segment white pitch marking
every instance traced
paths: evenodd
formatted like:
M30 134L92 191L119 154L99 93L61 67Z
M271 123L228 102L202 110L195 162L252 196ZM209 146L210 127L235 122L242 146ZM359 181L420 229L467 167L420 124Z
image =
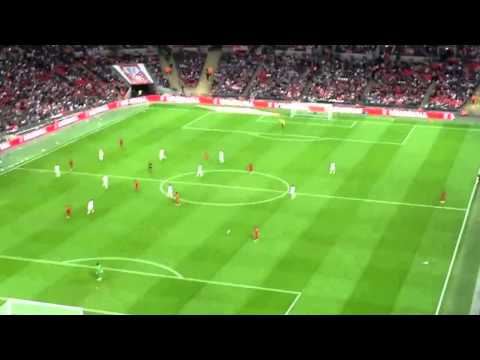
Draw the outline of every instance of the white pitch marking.
M398 202L384 200L361 198L323 194L317 194L301 192L296 194L299 196L339 199L345 200L356 201L394 205L416 207L430 208L457 211L466 211L466 209L462 208L443 206L439 206L426 204ZM280 190L261 188L254 188L239 186L217 184L177 181L172 181L172 183L188 185L208 186L211 187L228 188L234 190L242 190L259 191L281 193L284 191ZM157 179L136 177L116 175L108 175L108 177L129 180L133 180L137 179L142 181L151 182L165 182L169 179ZM45 173L54 173L54 170L45 169L23 168L17 168L16 171L21 171ZM99 174L72 171L66 174L96 177L100 177L103 175ZM246 172L243 170L238 170L238 172ZM216 170L218 172L225 170Z
M342 138L322 137L305 135L291 134L282 135L284 136L301 138L310 139L315 139L318 141L338 141L353 142L374 144L393 145L400 146L403 144L395 142L373 141L352 139ZM186 127L185 126L181 129L190 130L205 131L212 132L233 133L237 133L255 136L262 135L271 136L276 135L268 132L257 132L238 130L228 130L212 128L208 128Z
M352 123L350 126L342 125L337 125L325 123L315 123L309 122L311 123L306 122L302 122L289 120L287 124L304 125L308 126L329 127L350 128L354 127L352 126L357 122ZM279 122L277 121L267 120L263 120L260 118L256 120L256 122L274 124Z
M295 298L287 310L284 315L289 315L289 314L299 299L302 294L301 291Z
M301 292L290 290L272 288L250 285L226 282L208 280L184 277L180 278L176 276L163 274L153 273L138 271L114 268L107 267L103 267L104 270L115 272L154 277L173 279L179 281L194 282L210 284L229 287L234 287L250 289L271 292L283 293L297 295ZM19 261L52 265L76 268L91 269L96 269L95 266L76 264L59 261L40 259L29 258L16 256L0 255L0 259Z
M46 152L43 148L41 153L35 156L33 156L29 159L25 161L21 161L11 165L5 168L5 171L0 175L4 175L17 168L23 165L31 162L35 160L39 159L52 153L71 144L76 142L86 137L99 131L101 128L96 128L81 135L73 139L53 148ZM133 113L131 116L127 116L119 120L111 122L102 128L102 130L106 129L111 126L122 122L127 119L135 115Z
M187 127L194 123L211 114L212 114L212 112L208 112L206 113L201 115L193 119L193 120L186 124L182 126L182 129Z
M449 266L442 290L437 306L435 313L435 315L439 315L443 300L444 296L449 282L453 267L457 254L462 238L463 233L468 219L468 215L470 211L474 196L478 183L476 178L473 187L468 204L463 221L456 243L452 257Z
M405 145L406 142L410 136L414 131L416 127L416 125L414 125L410 130L409 132L402 142L401 145Z
M78 308L84 311L97 313L109 315L128 315L121 313L108 311L89 308L72 306L56 304L43 303L42 305L46 305L46 306L50 305L55 307L70 308ZM33 303L39 303L38 301L30 300L19 299L15 299L13 300L19 301ZM0 300L7 300L12 299L14 298L0 297Z
M168 266L151 261L141 259L137 259L124 257L96 257L92 258L83 258L64 261L66 263L75 263L91 261L103 260L120 261L135 262L149 265L166 270L172 273L179 278L183 278L183 275Z

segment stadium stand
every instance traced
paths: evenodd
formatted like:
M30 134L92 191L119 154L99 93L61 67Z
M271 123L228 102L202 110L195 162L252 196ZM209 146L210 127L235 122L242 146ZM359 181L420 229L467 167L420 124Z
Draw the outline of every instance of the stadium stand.
M181 79L186 86L190 87L194 87L198 84L206 57L204 53L193 51L186 51L182 50L173 54Z
M480 47L472 45L452 46L408 45L340 45L314 46L294 45L290 46L269 46L247 47L248 51L223 53L214 76L211 95L225 97L247 96L260 99L295 100L417 108L422 106L428 109L458 110L469 100L480 83ZM17 130L35 125L55 115L73 112L123 98L129 87L114 73L112 65L117 63L140 62L145 64L159 86L166 88L170 86L160 63L160 55L155 53L141 54L134 51L142 45L117 46L117 50L105 51L113 47L73 45L19 46L0 46L0 132ZM157 48L169 58L173 53L182 80L187 87L196 87L201 76L206 57L204 53L182 49L173 52L167 45Z

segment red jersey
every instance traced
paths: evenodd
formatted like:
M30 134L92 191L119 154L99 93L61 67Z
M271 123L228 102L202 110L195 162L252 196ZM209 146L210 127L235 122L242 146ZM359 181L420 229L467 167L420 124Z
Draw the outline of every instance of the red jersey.
M120 147L123 147L124 143L123 139L120 139L119 142Z
M135 179L134 184L135 191L138 191L140 187L140 184L138 180L136 180Z
M447 194L446 192L442 192L440 198L440 202L444 203L445 202L447 198Z
M209 158L208 152L204 152L204 160L208 160Z
M72 208L70 207L66 207L65 212L67 219L69 219L71 217L72 213Z
M258 240L260 236L260 231L258 227L255 227L253 231L253 238L254 240Z
M252 163L251 163L247 165L247 169L249 172L253 172L253 170L254 168Z
M177 192L176 191L175 198L176 205L179 205L180 203L180 194Z
M72 159L71 161L70 159L69 164L70 169L73 169L74 165L74 161Z

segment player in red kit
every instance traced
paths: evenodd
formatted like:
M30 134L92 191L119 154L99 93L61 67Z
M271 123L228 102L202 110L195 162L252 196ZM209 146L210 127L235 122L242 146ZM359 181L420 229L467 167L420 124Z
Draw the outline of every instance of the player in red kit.
M205 151L203 155L204 160L207 161L208 161L209 157L209 155L207 151Z
M252 233L253 240L255 241L259 240L260 236L260 231L258 227L259 226L255 226Z
M124 146L124 142L123 138L120 138L119 141L119 145L122 150Z
M440 196L440 204L443 205L446 203L447 197L447 192L443 191Z
M252 163L249 163L247 166L247 171L250 173L252 173L254 169L254 167Z
M74 165L74 161L73 160L69 160L69 165L70 171L73 171Z
M72 215L72 208L70 206L66 206L65 209L65 214L67 219L70 219Z
M179 192L176 192L175 195L175 204L176 206L180 206L180 196Z
M134 183L134 188L136 192L138 192L140 188L140 184L138 180L135 180Z

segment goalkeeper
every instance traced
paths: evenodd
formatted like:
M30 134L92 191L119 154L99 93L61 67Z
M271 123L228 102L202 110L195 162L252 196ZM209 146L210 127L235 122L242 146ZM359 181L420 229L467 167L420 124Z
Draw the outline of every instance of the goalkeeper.
M282 129L284 129L286 126L286 121L283 119L279 119L279 122Z
M99 282L101 282L103 278L103 268L99 262L97 262L96 267L96 280Z

